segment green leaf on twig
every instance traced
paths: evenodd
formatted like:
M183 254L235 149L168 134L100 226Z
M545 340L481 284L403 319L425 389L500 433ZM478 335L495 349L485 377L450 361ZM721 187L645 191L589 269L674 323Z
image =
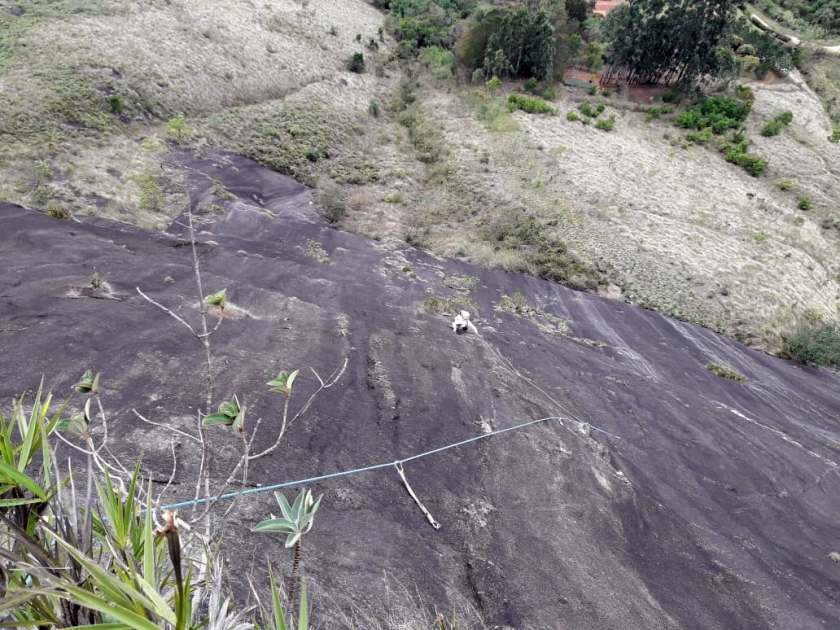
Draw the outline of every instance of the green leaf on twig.
M300 370L297 370L290 372L285 370L280 372L275 379L267 383L271 391L290 396L293 383Z
M204 298L205 303L213 305L218 306L223 310L226 304L226 288L214 294L209 295Z
M74 384L72 388L77 392L83 394L87 394L91 393L98 394L100 373L93 374L91 370L86 370L86 371L78 382Z

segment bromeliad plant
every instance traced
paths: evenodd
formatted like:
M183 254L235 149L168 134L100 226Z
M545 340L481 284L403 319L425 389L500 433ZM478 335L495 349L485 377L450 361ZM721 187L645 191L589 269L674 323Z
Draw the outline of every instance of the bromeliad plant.
M28 414L22 396L8 420L0 411L0 573L3 578L0 594L0 627L80 627L137 630L248 630L252 628L285 629L284 613L272 579L272 608L259 611L264 625L244 620L249 610L235 611L221 594L222 572L217 552L207 551L199 562L182 555L181 532L190 528L173 513L163 512L164 525L156 528L152 501L140 502L138 496L152 497L151 486L141 492L139 460L124 489L105 467L101 480L93 475L97 466L88 458L84 496L77 495L74 473L62 478L49 440L56 435L66 403L50 416L52 396L43 396L40 387ZM294 520L302 531L309 531L318 503L310 499L294 503L300 517ZM309 622L306 592L302 589L298 630L305 630ZM195 585L193 567L207 565L207 580ZM199 618L200 611L207 611L204 619Z
M289 601L293 603L297 574L301 559L301 542L302 536L311 530L315 516L323 496L314 499L311 490L303 489L291 506L281 492L275 492L275 497L280 507L282 514L282 518L277 518L272 515L271 519L260 522L251 531L259 533L275 533L286 535L285 548L294 547L294 557L289 587Z

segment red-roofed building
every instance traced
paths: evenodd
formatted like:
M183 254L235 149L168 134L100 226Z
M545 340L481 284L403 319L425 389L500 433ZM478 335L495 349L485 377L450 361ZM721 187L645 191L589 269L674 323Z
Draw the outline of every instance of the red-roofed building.
M597 0L593 10L594 15L604 18L615 8L620 5L627 3L627 0Z

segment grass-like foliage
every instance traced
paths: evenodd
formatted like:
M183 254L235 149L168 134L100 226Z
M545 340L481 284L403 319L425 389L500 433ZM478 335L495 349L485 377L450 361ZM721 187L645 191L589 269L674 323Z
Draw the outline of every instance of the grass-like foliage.
M738 382L743 382L747 380L743 375L729 367L716 363L712 362L706 365L706 369L724 378Z
M785 341L784 354L789 357L800 361L822 365L840 366L840 328L833 323L815 323L802 328Z
M550 115L556 115L556 110L551 105L540 99L514 93L509 96L508 103L508 107L510 111L521 110L527 113L536 113Z
M58 431L81 437L90 434L90 403L98 394L98 375L87 372L74 389L88 396L84 411L62 420L70 399L56 408L52 396L38 389L29 406L22 395L8 419L0 410L0 552L4 559L4 597L0 602L5 627L87 627L184 630L206 626L219 629L286 628L283 606L271 575L272 605L248 623L249 609L235 611L222 593L222 562L210 549L199 562L188 554L190 529L175 513L156 511L150 487L144 489L139 481L140 459L126 480L113 475L107 466L98 471L91 454L83 473L61 475L51 445ZM298 630L308 627L309 610L305 587L301 591ZM313 510L306 511L309 524Z

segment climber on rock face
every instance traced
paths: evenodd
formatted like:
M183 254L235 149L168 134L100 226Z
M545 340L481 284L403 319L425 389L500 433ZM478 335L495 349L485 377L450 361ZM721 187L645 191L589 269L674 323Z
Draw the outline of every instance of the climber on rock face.
M470 320L470 316L469 312L462 310L455 318L452 324L453 331L459 334L466 332L469 330L478 335L478 331L474 324Z

